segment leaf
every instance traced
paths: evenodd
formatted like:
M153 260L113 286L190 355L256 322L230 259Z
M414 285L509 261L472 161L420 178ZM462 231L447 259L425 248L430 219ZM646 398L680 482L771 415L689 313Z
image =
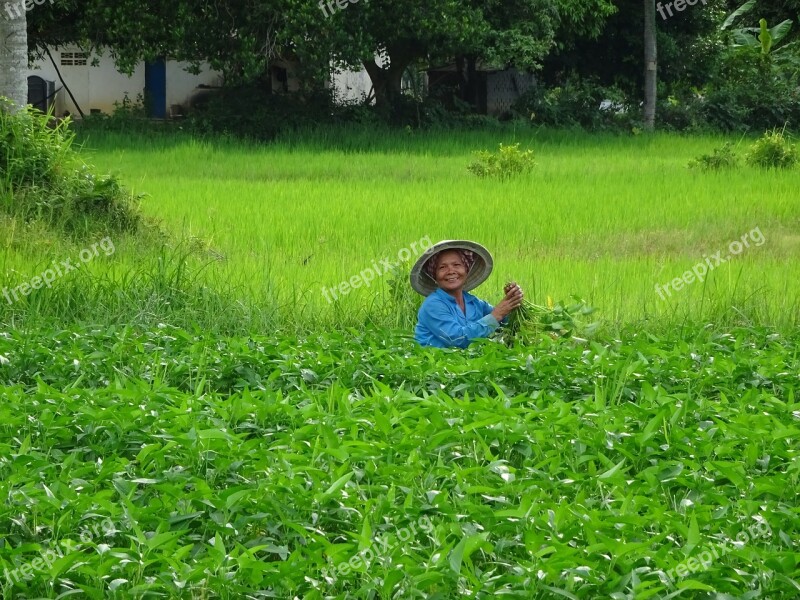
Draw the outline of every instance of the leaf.
M687 542L683 550L685 555L689 555L694 548L700 543L700 535L699 528L696 516L692 514L687 536Z
M775 26L769 30L773 40L773 45L780 43L788 34L790 32L792 25L792 20L788 19Z
M486 532L479 534L463 537L453 550L449 558L449 563L452 570L456 573L461 573L462 560L468 560L472 553L477 549L488 543L486 541L486 537L490 534Z
M112 591L116 591L122 584L127 583L128 583L128 579L123 579L120 578L112 580L109 584L109 590Z
M183 515L177 515L169 518L168 522L171 526L182 522L195 519L204 515L205 513L201 511L195 512Z
M186 530L175 530L171 531L168 531L157 534L147 540L146 544L149 549L154 549L180 537L185 534Z
M25 455L29 452L30 448L30 435L27 435L22 442L20 446L19 450L17 454L21 456Z
M580 600L578 597L568 591L557 588L550 586L542 586L543 588L548 590L552 592L557 595L565 597L571 600Z
M681 461L673 465L668 466L659 471L657 475L658 479L663 483L664 482L672 481L682 473L684 469L684 465Z
M469 424L464 427L464 433L480 428L495 424L503 421L505 417L502 415L496 415L478 422L474 422Z
M239 500L240 500L252 494L252 489L245 489L233 493L227 497L225 504L227 509L229 510L233 507L238 504Z
M769 54L774 41L770 32L767 28L767 24L766 20L762 18L759 22L760 26L760 32L757 39L761 42L762 54Z
M755 47L759 45L758 40L751 35L749 35L742 31L734 31L732 34L732 39L735 46Z
M369 521L369 517L365 515L362 525L361 533L359 539L359 545L358 550L361 551L372 545L372 529Z
M747 13L755 6L757 0L749 0L737 9L727 17L720 28L723 31L730 27L735 19L740 16Z
M335 481L322 495L318 497L318 501L322 502L328 499L344 487L347 482L354 476L354 471L350 471Z
M603 480L608 479L612 477L620 470L626 459L623 459L614 466L598 476L598 479Z
M199 430L196 432L199 439L204 440L220 439L223 440L231 440L231 435L227 432L214 428Z
M692 579L683 580L678 583L676 587L679 589L701 590L705 591L714 592L717 590L713 587L708 585Z

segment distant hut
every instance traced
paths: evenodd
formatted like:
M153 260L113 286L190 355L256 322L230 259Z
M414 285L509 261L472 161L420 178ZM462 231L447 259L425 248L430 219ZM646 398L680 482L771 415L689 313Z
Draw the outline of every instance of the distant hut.
M500 117L508 115L514 102L531 87L535 84L535 75L521 72L514 68L503 69L484 64L479 61L470 64L466 61L428 69L428 89L431 96L440 98L448 108L454 108L453 92L462 100L473 105L478 113Z

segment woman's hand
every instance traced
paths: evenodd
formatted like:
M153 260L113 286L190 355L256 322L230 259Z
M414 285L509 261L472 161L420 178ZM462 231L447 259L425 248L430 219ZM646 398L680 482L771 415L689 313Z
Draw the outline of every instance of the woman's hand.
M504 288L505 297L493 309L492 314L499 322L514 310L522 304L524 295L520 287L514 282L509 282Z

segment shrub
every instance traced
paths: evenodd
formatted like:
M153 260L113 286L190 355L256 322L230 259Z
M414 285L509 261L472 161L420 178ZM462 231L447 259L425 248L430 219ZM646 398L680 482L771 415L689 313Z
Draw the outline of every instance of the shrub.
M701 110L704 119L714 128L723 131L762 131L788 123L800 122L800 89L786 68L774 62L770 56L763 56L757 50L749 48L739 48L724 55L719 70L711 76L711 82L707 88Z
M638 121L638 111L632 109L628 100L622 91L615 87L605 87L591 80L570 76L562 86L548 88L541 85L534 86L521 96L514 104L514 112L528 119L535 124L559 127L572 127L576 126L589 130L599 130L611 128L628 129Z
M479 177L492 177L505 180L517 175L528 172L535 166L532 150L520 151L519 144L515 144L506 146L501 143L497 152L480 151L475 153L477 160L468 166L468 170Z
M334 104L331 90L321 90L305 93L272 93L262 85L255 83L242 86L223 88L194 106L188 115L186 126L191 131L199 134L230 135L238 138L265 141L274 140L281 132L315 127L321 124L338 124L364 118L363 111L354 111L352 107L341 107Z
M28 221L38 219L50 226L58 227L68 232L95 229L111 232L136 230L141 222L136 198L122 188L113 176L97 176L91 167L85 164L72 147L75 135L71 129L69 118L56 123L51 117L31 107L14 113L7 110L7 100L0 97L0 168L3 176L0 180L0 209L11 215Z
M767 132L752 145L746 157L746 161L749 165L764 168L791 168L795 166L799 159L797 150L794 144L792 144L784 137L783 132L774 130L771 132Z
M688 163L688 167L700 169L705 171L712 170L718 170L728 168L732 168L738 165L738 158L734 151L733 143L727 142L722 147L714 149L712 154L704 154L692 160Z
M659 96L656 115L657 125L660 129L678 131L702 131L708 128L702 113L702 102L696 91L682 91L667 96L663 99Z

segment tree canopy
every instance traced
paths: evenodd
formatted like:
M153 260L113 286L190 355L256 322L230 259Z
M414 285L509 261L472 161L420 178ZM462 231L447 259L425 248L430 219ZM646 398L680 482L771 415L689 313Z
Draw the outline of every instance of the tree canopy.
M30 29L32 48L74 42L97 48L108 48L122 71L131 71L138 61L164 56L196 63L203 61L224 72L228 81L261 75L271 59L284 56L298 59L310 77L327 72L330 60L342 67L365 67L373 81L379 102L387 100L400 91L400 78L407 67L418 60L433 63L465 56L499 65L514 65L525 70L538 68L549 51L559 44L559 35L590 36L599 34L606 18L616 10L610 0L358 0L354 3L321 2L317 4L294 0L245 0L233 3L204 0L177 0L166 3L156 0L66 0L34 13Z

